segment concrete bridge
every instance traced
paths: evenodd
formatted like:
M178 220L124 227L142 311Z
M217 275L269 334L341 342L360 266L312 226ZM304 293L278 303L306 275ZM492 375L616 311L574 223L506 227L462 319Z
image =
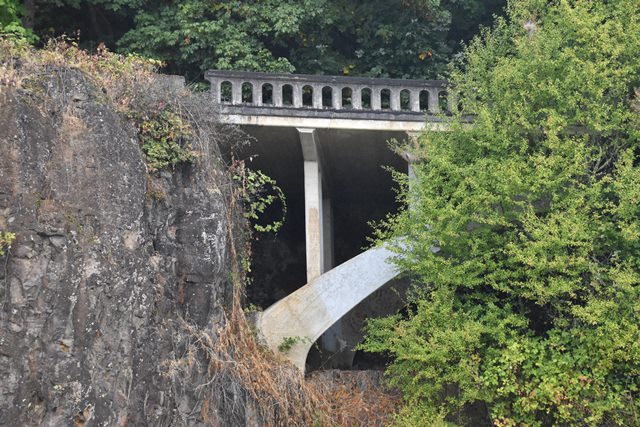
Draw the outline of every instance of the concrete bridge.
M408 171L408 163L387 148L387 139L403 139L425 129L444 130L446 125L442 114L458 103L447 96L445 81L402 80L221 71L209 71L204 75L211 83L212 98L226 122L240 125L260 142L261 148L256 149L268 173L295 194L298 183L302 181L299 209L290 205L290 210L304 210L304 259L306 275L297 286L303 285L272 305L260 315L257 325L268 346L275 352L285 349L286 356L304 372L308 351L318 338L324 351L330 353L332 367L350 367L354 357L354 347L362 337L363 316L353 311L360 304L366 313L386 314L395 307L388 296L384 301L366 303L368 298L396 276L397 272L390 261L391 252L384 248L373 248L357 255L354 250L344 251L336 260L334 217L346 210L361 211L366 225L367 211L358 206L386 198L391 191L390 179L379 168L383 164ZM343 198L342 204L334 202L339 194ZM400 308L396 297L396 309Z

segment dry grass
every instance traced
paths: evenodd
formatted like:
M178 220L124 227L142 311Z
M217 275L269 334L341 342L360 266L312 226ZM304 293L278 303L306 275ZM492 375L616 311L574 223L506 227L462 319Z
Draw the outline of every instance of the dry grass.
M121 55L111 52L102 45L98 47L95 53L90 53L79 48L76 43L65 38L52 39L41 49L35 49L24 41L15 39L4 35L0 35L0 91L4 87L20 87L25 79L57 67L64 68L75 68L82 71L95 82L96 86L100 88L119 110L125 110L140 97L144 97L147 89L153 85L156 70L163 64L159 61L152 60L133 55Z
M316 371L311 374L307 381L317 389L326 400L324 410L332 414L331 421L333 425L346 426L364 426L373 427L389 425L392 417L398 410L401 402L401 397L398 393L385 389L381 384L381 379L382 372L362 371Z
M313 374L308 380L291 364L263 347L258 343L240 307L235 303L222 328L213 333L185 325L190 338L185 357L171 362L167 367L172 376L191 377L184 372L192 369L203 359L207 364L204 370L199 366L197 370L206 372L206 381L195 387L203 403L200 415L203 421L211 425L219 425L221 411L227 425L247 425L273 426L386 426L399 407L400 395L385 390L377 381L371 381L366 372L347 372L341 375L331 375Z

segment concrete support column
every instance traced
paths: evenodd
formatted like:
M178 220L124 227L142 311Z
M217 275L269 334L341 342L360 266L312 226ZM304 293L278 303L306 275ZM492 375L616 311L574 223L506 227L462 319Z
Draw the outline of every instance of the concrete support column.
M333 213L330 199L325 194L322 201L323 237L323 273L332 269L335 264L334 256L333 233Z
M307 283L311 282L322 274L324 270L324 241L323 218L322 176L318 137L315 129L303 128L298 128L304 162L305 215L306 241L306 257Z

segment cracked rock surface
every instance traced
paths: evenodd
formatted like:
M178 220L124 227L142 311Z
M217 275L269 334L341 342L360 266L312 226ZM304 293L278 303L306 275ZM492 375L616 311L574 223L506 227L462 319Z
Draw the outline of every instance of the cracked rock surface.
M190 387L182 387L165 374L166 363L181 356L177 338L183 321L196 328L214 327L222 321L223 306L229 297L227 231L223 194L196 167L186 166L153 178L148 177L134 130L103 100L103 95L79 70L59 69L33 78L27 89L0 89L0 229L13 232L18 237L0 264L0 424L10 426L141 426L198 425L199 400ZM150 184L162 198L148 196Z

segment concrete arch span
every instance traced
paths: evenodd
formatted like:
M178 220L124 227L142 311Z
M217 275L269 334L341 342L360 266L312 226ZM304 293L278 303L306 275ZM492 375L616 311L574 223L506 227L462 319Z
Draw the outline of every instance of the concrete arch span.
M285 298L272 305L258 316L256 325L269 348L277 353L284 344L289 347L285 353L288 359L303 372L307 355L314 342L326 331L360 302L398 275L398 270L391 260L393 253L385 247L377 247L368 250L346 262L321 275Z

